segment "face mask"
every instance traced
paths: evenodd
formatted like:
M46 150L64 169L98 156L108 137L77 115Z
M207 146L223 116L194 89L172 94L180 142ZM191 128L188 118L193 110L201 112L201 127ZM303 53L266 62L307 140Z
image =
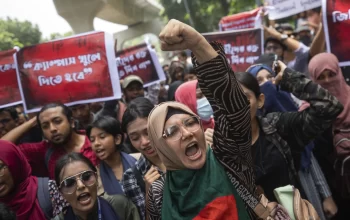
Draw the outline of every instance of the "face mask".
M211 106L207 99L205 97L198 100L197 101L197 112L202 121L208 121L210 120L212 115L213 115L213 111Z
M299 38L299 41L303 43L304 45L309 46L312 42L312 41L311 37L307 36L303 36Z

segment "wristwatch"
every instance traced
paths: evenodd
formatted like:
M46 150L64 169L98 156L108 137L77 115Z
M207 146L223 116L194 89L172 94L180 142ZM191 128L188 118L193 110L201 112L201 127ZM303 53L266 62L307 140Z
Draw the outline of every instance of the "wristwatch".
M280 38L280 39L282 42L289 38L290 37L286 34L282 34Z

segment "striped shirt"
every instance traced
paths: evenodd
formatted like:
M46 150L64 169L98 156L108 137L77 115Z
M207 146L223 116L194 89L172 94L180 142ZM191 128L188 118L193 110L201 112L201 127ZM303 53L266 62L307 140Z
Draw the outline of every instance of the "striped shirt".
M246 204L253 219L254 213L252 212L258 203L258 196L256 190L251 150L251 132L250 109L249 102L237 81L228 63L222 46L214 42L212 45L219 55L215 58L200 65L199 66L194 56L193 61L197 74L200 88L210 103L214 112L215 126L212 149L219 162L225 167L227 174L238 193ZM297 97L310 103L310 108L307 112L293 113L270 113L266 119L266 122L273 131L277 131L284 138L279 137L279 141L283 141L288 148L289 154L291 149L288 145L293 146L292 150L302 151L307 143L308 143L332 125L332 123L342 111L343 107L336 98L320 86L312 82L300 73L287 68L284 73L280 84L283 90L292 93ZM150 219L161 219L162 200L164 183L165 178L163 177L153 183L148 193L149 201L147 207L147 211Z
M231 181L234 185L245 203L252 207L256 206L258 202L258 196L256 192L255 182L252 161L252 157L250 152L251 142L250 107L249 102L245 94L239 85L227 60L221 45L213 42L212 47L220 54L215 58L209 61L199 65L194 57L192 57L194 65L197 73L199 86L203 93L210 103L214 112L215 125L213 141L213 152L220 163L224 166ZM149 199L147 210L150 219L161 219L162 198L164 182L164 176L153 183L148 193Z

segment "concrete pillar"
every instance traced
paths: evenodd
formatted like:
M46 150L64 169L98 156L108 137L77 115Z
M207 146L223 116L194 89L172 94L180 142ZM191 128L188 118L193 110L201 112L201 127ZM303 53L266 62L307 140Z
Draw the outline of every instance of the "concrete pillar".
M165 25L159 18L156 18L156 19L146 22L139 23L135 25L129 26L127 30L115 33L113 38L117 39L117 47L119 51L122 47L123 43L127 40L129 40L137 37L147 33L152 33L158 36L162 29Z
M94 30L93 22L96 15L101 9L105 4L102 0L73 0L75 1L69 0L53 0L58 14L62 17L69 23L73 30L75 34L86 32Z

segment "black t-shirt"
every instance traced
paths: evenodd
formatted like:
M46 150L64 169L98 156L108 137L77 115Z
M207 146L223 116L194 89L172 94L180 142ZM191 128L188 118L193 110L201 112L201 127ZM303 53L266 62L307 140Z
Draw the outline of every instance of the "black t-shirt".
M42 131L41 130L39 126L36 126L32 128L19 140L18 144L27 143L37 143L42 141L43 139Z
M288 185L293 184L289 177L288 166L281 152L270 142L266 138L262 130L260 130L260 134L258 139L252 146L252 151L254 163L254 167L256 179L256 185L260 186L263 188L265 196L271 201L276 201L276 198L274 197L273 190L276 188Z

